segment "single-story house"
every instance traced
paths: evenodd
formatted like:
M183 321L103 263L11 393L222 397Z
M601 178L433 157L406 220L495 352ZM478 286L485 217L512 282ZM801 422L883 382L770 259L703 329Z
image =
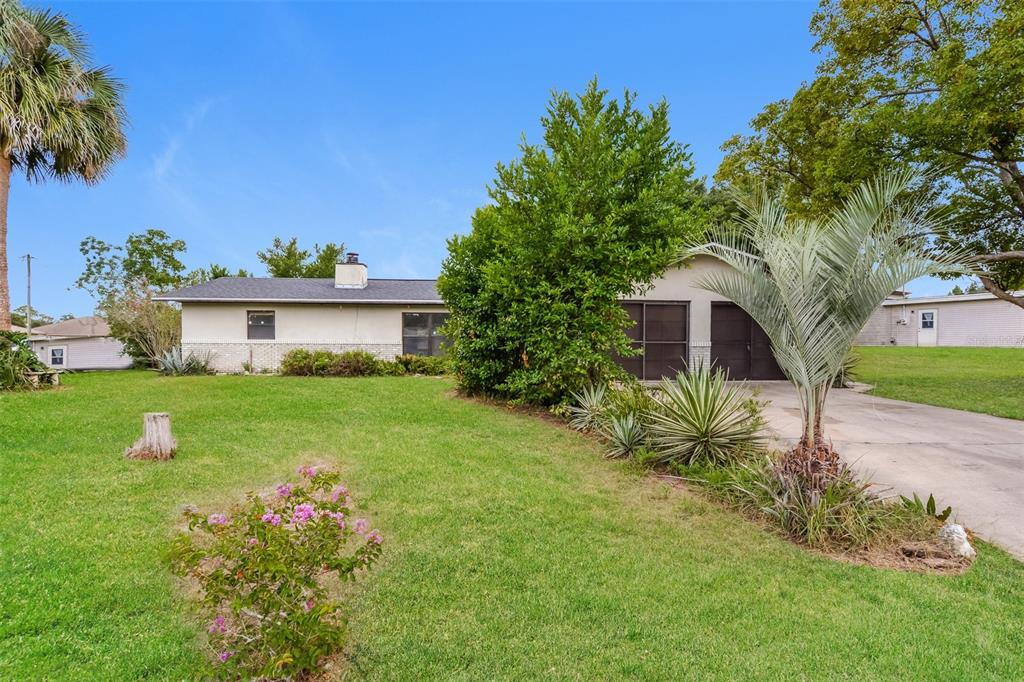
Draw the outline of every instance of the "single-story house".
M856 341L860 345L935 346L985 346L1024 347L1024 310L1013 304L999 299L987 292L967 294L929 297L911 297L904 292L897 292L886 300L872 316Z
M182 353L209 356L211 368L221 372L237 372L248 366L255 370L277 368L284 354L294 348L325 349L335 352L362 349L386 360L404 354L439 355L442 338L438 331L448 315L433 280L409 279L369 279L367 265L358 261L358 254L350 253L336 266L334 279L226 277L181 289L156 298L182 304Z
M386 360L405 353L427 355L440 354L443 338L438 331L448 315L433 280L372 279L357 254L351 253L337 265L334 279L248 278L221 278L162 295L157 299L182 303L182 352L209 355L212 368L222 372L238 372L246 365L254 369L277 369L284 353L294 348L325 349L337 352L362 348ZM728 369L733 378L784 379L774 359L766 335L742 309L723 298L697 287L695 283L709 268L726 267L710 257L700 257L684 268L671 269L643 294L624 298L624 307L637 324L628 331L634 347L644 349L644 356L622 359L623 366L643 380L675 374L689 362L715 363Z
M54 369L94 370L105 369L124 369L132 366L132 358L125 353L122 343L110 336L109 326L102 317L88 316L66 320L33 328L30 340L33 350L45 364Z

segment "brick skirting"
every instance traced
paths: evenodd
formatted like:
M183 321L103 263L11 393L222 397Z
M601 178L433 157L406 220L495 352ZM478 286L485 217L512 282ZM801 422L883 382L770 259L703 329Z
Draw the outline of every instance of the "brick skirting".
M300 348L310 350L326 350L336 353L353 350L365 350L384 360L392 360L403 352L401 344L361 344L302 342L278 342L256 341L252 342L182 342L183 355L191 353L197 356L210 355L210 368L219 373L238 373L244 371L246 362L255 371L278 371L281 360L288 351Z

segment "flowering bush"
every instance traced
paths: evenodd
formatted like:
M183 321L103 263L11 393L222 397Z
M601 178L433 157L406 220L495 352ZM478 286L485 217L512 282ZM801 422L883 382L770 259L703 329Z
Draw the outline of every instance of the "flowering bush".
M280 484L269 499L251 493L246 502L227 513L201 514L192 508L185 511L189 530L175 539L173 557L175 571L198 582L203 605L208 608L211 621L207 627L220 677L261 676L276 678L301 676L316 670L322 658L341 649L347 634L342 605L330 597L331 588L340 580L354 580L358 573L369 568L381 553L382 536L364 519L351 517L352 501L337 472L304 466L300 468L301 482Z

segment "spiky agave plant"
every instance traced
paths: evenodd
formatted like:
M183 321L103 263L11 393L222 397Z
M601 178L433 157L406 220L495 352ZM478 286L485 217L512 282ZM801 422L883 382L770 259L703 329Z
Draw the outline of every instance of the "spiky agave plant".
M722 465L736 460L742 453L753 451L764 444L763 423L756 408L752 408L749 396L740 386L728 386L726 373L718 369L711 371L701 365L679 375L673 380L667 378L662 380L658 408L647 415L652 443L660 461L681 463L689 465L698 464Z
M596 430L602 426L604 419L604 406L607 386L602 383L585 386L578 391L571 392L571 396L576 404L569 406L570 420L570 425L574 428L581 431Z
M763 192L737 196L741 216L734 223L713 228L707 243L688 249L688 255L709 255L732 267L705 275L701 287L729 298L747 311L768 335L775 358L798 391L803 421L801 442L789 455L788 465L813 472L834 469L839 460L824 436L822 427L828 393L857 336L873 312L891 292L920 276L969 273L968 257L961 251L938 251L931 238L942 231L943 221L929 202L909 193L920 175L909 169L881 175L862 184L837 210L817 220L790 217L780 200Z

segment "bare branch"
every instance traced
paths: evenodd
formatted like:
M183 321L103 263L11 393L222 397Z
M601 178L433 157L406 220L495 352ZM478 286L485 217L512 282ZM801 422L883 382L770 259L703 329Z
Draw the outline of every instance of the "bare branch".
M1024 250L1016 250L997 253L980 255L975 257L977 261L985 263L1004 262L1019 260L1024 260Z
M979 274L979 278L984 288L998 298L1018 306L1024 309L1024 296L1015 296L1005 291L1001 288L988 276L983 274Z

